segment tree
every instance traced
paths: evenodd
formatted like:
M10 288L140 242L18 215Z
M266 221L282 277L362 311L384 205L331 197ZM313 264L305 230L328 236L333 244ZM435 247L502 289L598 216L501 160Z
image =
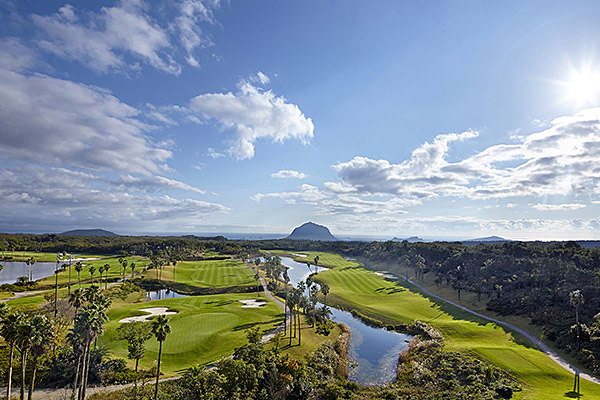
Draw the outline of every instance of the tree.
M93 281L94 275L96 271L96 267L94 265L90 265L89 270L91 277L91 283L93 286Z
M84 300L83 298L83 294L81 289L76 289L69 297L69 302L74 308L75 306L75 315L77 315L79 309L82 305Z
M261 297L260 296L259 281L260 277L258 273L259 272L256 272L254 277L256 282L257 288L257 297Z
M315 266L315 272L318 273L318 267L319 259L320 259L318 255L315 257L314 258L313 262Z
M30 388L28 396L28 400L32 400L36 376L37 366L39 357L41 357L53 343L53 332L51 322L45 315L37 314L32 317L30 324L31 328L30 335L30 340L31 344L30 348L32 359L32 368Z
M138 368L139 360L143 358L145 354L144 344L152 335L149 325L139 321L135 322L122 324L118 329L120 334L120 338L126 340L128 344L128 358L136 361L135 369L134 388L135 393L137 394Z
M79 289L81 289L81 279L80 274L83 269L83 264L80 262L76 262L74 266L75 269L78 274Z
M575 290L570 293L570 302L574 307L576 312L576 316L577 332L576 331L577 339L577 351L581 350L580 349L580 336L581 334L580 329L579 310L580 306L584 303L584 299L583 295L580 290Z
M163 342L166 338L167 334L171 333L171 328L168 324L168 318L164 315L160 315L157 319L153 321L152 326L152 332L156 338L159 342L159 349L157 369L156 383L154 395L154 399L157 400L158 398L158 388L160 372L160 367L162 351L162 346Z
M128 265L128 261L125 259L121 262L123 270L122 277L122 281L124 281L125 277L126 270Z
M282 276L285 283L285 298L284 319L284 332L288 331L287 330L287 316L286 314L288 306L288 285L290 281L290 279L288 273L288 269L287 267L283 269L283 271ZM290 335L291 337L291 333L290 331Z
M136 265L135 262L132 262L130 265L131 271L130 286L130 290L132 286L132 281L134 276L135 268Z
M328 284L326 283L321 283L321 293L323 294L324 298L324 303L325 307L327 305L326 300L328 293L329 295L330 289L330 288Z
M20 398L23 400L25 399L25 385L26 363L28 352L30 348L31 344L31 327L29 319L25 318L19 321L17 336L16 341L16 346L20 352L21 356L21 366L22 372L21 379Z
M2 320L2 326L0 329L0 334L8 345L10 349L9 354L8 374L7 391L7 399L11 399L12 373L12 366L15 346L19 337L20 329L20 324L23 319L23 315L17 312L12 312L4 317Z
M80 399L85 399L85 395L91 358L91 345L98 336L104 332L105 324L108 320L106 313L107 308L105 303L98 299L98 301L91 302L84 307L83 311L76 316L74 331L78 331L78 333L84 340L84 348L81 379ZM97 288L93 286L87 289ZM84 292L84 299L86 297Z

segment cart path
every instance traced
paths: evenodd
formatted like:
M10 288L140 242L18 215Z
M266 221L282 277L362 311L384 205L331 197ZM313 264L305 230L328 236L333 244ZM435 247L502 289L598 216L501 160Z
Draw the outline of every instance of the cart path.
M600 384L600 379L590 375L582 371L578 368L571 364L559 355L550 347L535 336L524 330L523 329L511 324L479 313L445 298L432 293L424 287L401 274L386 272L398 276L417 287L423 292L429 296L443 301L479 317L490 321L515 331L522 335L530 341L552 360L566 370L574 374L578 375L582 378L593 383Z

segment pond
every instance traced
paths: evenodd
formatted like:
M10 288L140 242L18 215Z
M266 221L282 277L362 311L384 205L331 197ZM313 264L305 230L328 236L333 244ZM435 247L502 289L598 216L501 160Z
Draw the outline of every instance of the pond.
M4 269L0 273L0 284L6 284L4 283L14 284L19 276L29 276L31 270L33 281L38 280L53 275L56 268L56 262L37 262L31 266L27 266L25 262L15 261L1 261L0 264L4 266Z
M349 326L351 333L349 356L356 366L350 369L349 379L362 385L380 385L394 381L396 377L396 370L398 363L398 356L401 350L407 347L412 336L369 326L348 312L329 307L332 313L332 319L337 322L344 322ZM313 272L303 263L297 262L288 257L281 257L283 265L287 266L291 284L296 285L299 281L304 280ZM319 266L319 271L326 269Z
M146 298L147 298L151 301L164 299L171 298L184 297L188 297L188 295L178 293L169 289L160 289L162 290L154 291L146 291Z

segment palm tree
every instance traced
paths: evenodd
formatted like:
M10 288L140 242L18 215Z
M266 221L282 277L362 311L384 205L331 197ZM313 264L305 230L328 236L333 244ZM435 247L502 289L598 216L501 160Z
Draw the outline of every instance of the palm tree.
M108 272L110 268L110 266L107 262L103 267L103 268L105 275L105 289L107 288Z
M32 371L30 387L28 395L28 400L32 400L35 382L38 360L46 351L50 347L52 343L53 334L51 321L44 315L38 314L33 316L30 325L31 329L30 334L30 339L31 345L30 349L32 357Z
M319 257L317 254L316 258L315 256L313 262L315 266L315 272L318 273L318 267Z
M68 254L69 264L68 263L69 270L68 291L68 295L72 294L71 293L71 268L73 257L71 254Z
M12 367L14 351L19 335L19 328L20 324L23 319L23 315L17 312L12 312L2 319L2 326L0 329L0 334L8 345L10 349L9 356L8 372L7 393L7 399L11 399L12 373Z
M21 354L21 367L22 369L20 395L20 399L25 400L25 385L26 363L28 352L30 348L31 344L31 327L29 319L21 319L19 322L17 336L16 341L16 345Z
M258 273L259 272L256 272L254 277L256 282L257 288L257 297L260 297L259 282L260 277Z
M290 279L288 273L288 269L286 266L283 270L282 275L283 278L285 283L285 297L284 318L284 334L287 330L287 321L286 314L287 310L285 309L289 308L288 303L288 286ZM291 311L290 314L291 316ZM291 336L291 331L290 334Z
M160 368L162 349L162 344L166 337L171 331L171 328L168 324L168 318L164 315L160 315L152 324L152 332L155 336L159 343L159 349L157 369L156 383L154 395L154 399L157 400L158 398L158 388L160 372Z
M105 328L104 325L108 320L105 304L101 304L98 302L90 302L85 308L83 312L78 315L75 322L75 325L80 325L85 333L86 337L82 367L83 371L81 379L81 400L85 399L85 395L87 384L91 355L91 344L99 335L103 333ZM92 286L88 289L96 288Z
M89 271L91 275L91 283L93 286L93 278L96 271L96 269L94 265L90 265L89 270Z
M122 276L122 280L123 282L125 278L125 274L128 263L127 259L123 260L122 264L123 270Z
M81 262L77 262L74 267L78 274L79 288L80 290L81 288L81 279L80 274L83 269L83 265Z
M83 293L81 289L76 289L69 297L69 302L74 308L75 306L75 315L77 315L79 309L82 305L84 301L83 297Z
M324 298L324 304L326 308L326 298L330 291L330 288L328 284L323 282L323 283L319 284L321 285L321 293L323 294Z
M570 303L574 306L576 311L577 337L577 351L581 350L580 349L580 331L579 310L580 306L584 303L584 299L583 295L580 290L575 290L570 293Z
M134 276L135 268L136 265L135 262L132 262L130 265L131 271L130 286L130 290L132 287L132 281Z

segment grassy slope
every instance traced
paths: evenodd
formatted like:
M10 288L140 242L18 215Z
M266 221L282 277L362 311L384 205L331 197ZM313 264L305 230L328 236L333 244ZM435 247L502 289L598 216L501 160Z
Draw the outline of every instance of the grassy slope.
M173 330L164 343L162 371L167 375L173 375L195 364L206 365L232 353L234 349L246 343L246 329L259 325L263 334L273 329L283 321L283 314L281 309L271 302L261 308L242 308L238 300L249 298L247 294L230 294L226 295L210 295L167 299L150 302L129 304L116 302L109 312L109 321L106 332L99 342L108 346L114 356L127 358L127 343L123 340L118 340L116 328L120 325L118 321L126 317L146 314L138 309L154 307L168 307L170 311L178 311L177 315L171 316L169 324ZM153 338L146 343L146 355L139 365L144 368L150 368L157 358L158 342Z
M24 251L6 251L4 252L0 252L0 257L4 256L8 257L12 257L9 261L24 261L31 257L35 257L37 261L42 262L56 262L57 253L40 252ZM74 254L75 260L76 262L76 258L89 258L104 257L99 255L85 254Z
M333 263L339 262L340 267L320 273L318 278L328 283L331 288L331 293L328 297L328 302L357 309L368 315L386 322L398 322L409 323L416 319L429 323L439 329L446 339L447 349L471 354L511 371L524 385L524 393L517 394L516 398L540 399L565 398L565 394L571 391L573 384L573 376L556 364L522 337L507 331L448 304L444 302L435 301L423 295L411 285L403 282L392 282L356 265L350 266L348 261L338 256L332 256L326 260ZM600 386L581 380L581 392L588 398L600 398Z
M108 275L108 281L119 279L122 277L123 271L122 265L118 262L119 256L114 256L116 257L105 258L97 260L82 262L84 267L80 274L82 283L85 282L91 281L91 275L89 271L90 266L93 265L96 269L94 276L94 281L98 283L99 275L98 268L108 263L110 266L108 273L103 273L104 278ZM140 257L127 257L125 259L128 261L128 265L125 271L125 277L131 275L131 269L129 265L133 262L135 263L135 272L141 271L147 264L147 259ZM60 272L58 281L60 286L68 284L69 278L69 269L68 266L65 270ZM77 287L78 287L78 275L74 268L74 261L71 267L71 285ZM38 283L45 285L55 285L55 276L51 276L46 278L41 279Z

